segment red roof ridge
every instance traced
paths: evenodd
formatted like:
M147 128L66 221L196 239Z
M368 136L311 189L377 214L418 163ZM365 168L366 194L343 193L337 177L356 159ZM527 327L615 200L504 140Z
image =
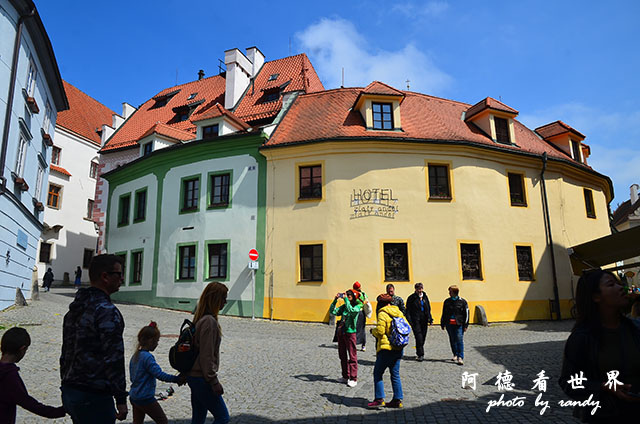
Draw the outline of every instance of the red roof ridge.
M502 102L488 96L472 106L468 109L464 120L468 120L482 111L486 109L492 109L501 111L517 115L518 111L508 106Z
M372 82L363 89L363 93L371 94L400 95L404 96L404 92L400 91L393 87L380 81L375 80ZM382 91L377 91L376 88L382 88Z
M50 164L50 169L52 170L60 173L67 176L71 176L71 175L65 168L58 166L54 164Z
M138 141L154 133L155 133L179 140L189 140L195 138L194 134L186 131L175 128L160 122L156 122L142 135L135 141Z
M234 121L244 129L248 129L250 127L244 120L240 119L237 115L225 108L220 104L216 102L211 108L201 114L203 115L191 121L193 122L197 122L222 116L227 116L233 121Z

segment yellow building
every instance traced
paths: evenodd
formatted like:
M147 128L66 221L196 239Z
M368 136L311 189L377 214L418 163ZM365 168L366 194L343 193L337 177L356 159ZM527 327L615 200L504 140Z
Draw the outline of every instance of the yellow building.
M329 303L336 292L344 292L357 279L372 299L391 281L404 299L413 291L413 284L421 281L431 300L434 319L438 320L448 286L457 283L474 316L475 305L482 305L490 322L550 318L550 299L559 297L563 318L568 316L572 291L572 274L566 248L610 233L607 207L613 196L610 178L596 172L585 163L590 151L579 132L559 121L531 131L515 119L519 112L491 98L471 105L411 92L400 91L376 81L365 88L344 88L299 96L261 151L267 158L267 197L264 316L281 320L327 321Z

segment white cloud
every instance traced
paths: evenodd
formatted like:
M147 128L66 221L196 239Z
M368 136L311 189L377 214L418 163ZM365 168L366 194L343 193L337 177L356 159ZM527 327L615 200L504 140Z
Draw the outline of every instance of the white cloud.
M436 67L429 56L411 43L395 51L372 51L368 48L371 43L359 33L351 22L343 19L330 19L324 18L296 35L304 51L308 53L326 88L335 88L341 85L343 67L345 74L345 86L365 86L376 79L400 89L406 89L406 79L410 80L410 90L433 94L440 93L451 84L453 78Z
M449 4L443 1L431 1L421 4L417 4L413 2L400 3L396 4L391 8L392 12L398 12L412 19L421 19L435 17L442 15L448 8Z
M608 112L577 102L556 105L527 115L520 115L518 119L532 129L557 120L561 120L586 136L585 142L591 147L591 155L588 160L590 166L597 171L610 177L614 183L615 199L612 206L629 198L629 186L634 183L640 183L640 121L640 110L623 112L623 111Z

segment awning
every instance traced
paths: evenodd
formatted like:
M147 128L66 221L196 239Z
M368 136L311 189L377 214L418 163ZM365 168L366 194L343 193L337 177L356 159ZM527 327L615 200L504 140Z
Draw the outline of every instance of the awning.
M599 268L606 265L613 264L619 261L640 256L640 225L633 228L593 240L567 249L570 257L573 271L575 275L581 275L584 270ZM623 268L629 268L640 265L640 263L626 264Z

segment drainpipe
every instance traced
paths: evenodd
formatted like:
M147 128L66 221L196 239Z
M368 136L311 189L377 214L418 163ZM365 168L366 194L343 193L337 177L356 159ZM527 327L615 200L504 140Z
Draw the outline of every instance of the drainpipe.
M7 98L7 103L2 140L2 146L0 150L0 196L5 193L7 180L4 174L9 138L9 134L13 101L15 90L15 86L17 75L17 68L19 56L20 43L22 31L24 24L24 19L35 16L35 9L32 9L30 13L26 15L22 15L18 18L16 37L14 43L14 48L10 75L9 90Z
M553 282L554 301L557 314L557 320L561 319L560 305L557 276L556 267L556 263L554 251L553 242L549 212L546 185L544 175L547 164L547 153L545 152L542 156L542 170L540 175L542 196L542 204L545 215L545 229L548 235L547 239L548 245L550 248L552 268Z

